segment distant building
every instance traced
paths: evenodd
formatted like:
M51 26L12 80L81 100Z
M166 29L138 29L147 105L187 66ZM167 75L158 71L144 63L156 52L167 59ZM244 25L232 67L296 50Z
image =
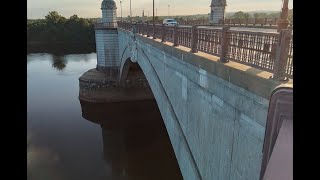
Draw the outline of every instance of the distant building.
M210 7L211 7L211 10L209 19L209 23L212 24L217 24L222 21L224 20L225 16L225 8L227 4L226 5L226 0L212 0Z

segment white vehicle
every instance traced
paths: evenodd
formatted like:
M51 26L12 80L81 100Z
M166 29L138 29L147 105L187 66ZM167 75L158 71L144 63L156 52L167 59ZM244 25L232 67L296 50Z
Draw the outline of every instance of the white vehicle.
M176 20L172 19L164 19L163 22L163 24L170 26L173 26L178 24Z

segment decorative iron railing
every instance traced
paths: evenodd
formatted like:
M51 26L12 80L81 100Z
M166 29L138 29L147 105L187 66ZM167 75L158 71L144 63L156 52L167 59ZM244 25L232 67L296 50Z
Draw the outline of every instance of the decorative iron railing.
M221 35L222 37L221 30L219 29L213 29L199 28L197 29L198 41L197 46L197 50L200 51L215 55L219 55L221 50Z
M225 19L224 21L220 22L220 24L231 25L251 25L268 26L277 26L277 22L278 18L249 18L247 19ZM290 21L289 26L293 26L293 23L291 22Z
M290 38L289 43L289 48L288 59L288 63L287 61L288 65L286 67L286 72L285 72L288 77L293 78L293 38L292 34L288 37Z
M276 45L278 41L278 34L270 33L266 33L242 31L232 31L230 30L228 34L228 44L227 59L249 65L253 67L265 70L271 72L273 71L274 62L276 53Z
M191 48L191 41L192 31L191 33L192 28L190 27L178 27L177 29L177 33L178 37L177 40L179 45L185 46Z
M163 42L167 41L172 42L175 47L179 45L191 48L191 52L195 53L195 52L199 51L214 55L219 56L221 62L228 62L229 60L241 63L259 69L273 73L273 77L276 79L282 79L293 78L293 45L292 30L284 30L280 33L267 33L261 32L241 31L231 30L227 27L220 29L219 28L191 26L164 26L166 25L147 23L133 24L126 22L118 22L118 27L125 30L131 31L134 29L135 33L146 35L159 39Z

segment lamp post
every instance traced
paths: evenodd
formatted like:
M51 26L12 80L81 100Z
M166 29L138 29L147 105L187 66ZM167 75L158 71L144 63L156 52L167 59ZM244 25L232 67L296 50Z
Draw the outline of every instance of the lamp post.
M168 5L168 19L170 16L170 5Z
M288 5L289 0L283 0L283 3L281 12L280 17L277 23L278 25L278 29L277 29L279 33L282 29L287 29L289 24L288 15L288 10L289 12Z
M122 1L120 1L121 13L121 23L122 21Z
M155 18L154 13L155 15L154 10L154 0L153 1L153 39L156 39L155 34Z
M130 1L130 21L132 24L132 13L131 4L131 0Z

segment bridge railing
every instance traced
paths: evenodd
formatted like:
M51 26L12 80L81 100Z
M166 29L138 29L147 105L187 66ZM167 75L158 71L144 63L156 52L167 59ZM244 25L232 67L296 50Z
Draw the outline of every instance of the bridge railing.
M293 47L292 30L284 30L280 33L268 33L260 32L242 31L230 30L227 26L221 29L217 28L213 28L193 26L168 26L157 24L154 27L154 37L161 40L170 42L175 46L179 45L191 48L191 52L194 53L199 51L214 55L219 56L221 62L228 62L229 60L241 63L259 69L273 73L273 78L281 80L289 78L293 78ZM141 23L139 24L134 24L137 33L153 37L153 24L149 23L145 24ZM124 22L119 22L118 27L130 31L132 30L133 24Z
M220 54L221 49L221 45L222 31L219 29L212 29L202 28L198 28L197 31L198 39L197 50L200 51L211 54L219 56Z
M278 42L279 34L269 33L252 32L244 31L235 31L229 30L227 35L228 43L228 50L226 55L228 60L231 60L257 68L267 71L272 72L273 70L274 62L276 54L276 46Z
M289 47L288 60L287 64L288 64L286 67L286 72L285 72L287 76L292 78L293 72L293 36L291 33L288 38L289 38Z
M207 20L177 20L178 24L183 25L209 25L209 21Z

